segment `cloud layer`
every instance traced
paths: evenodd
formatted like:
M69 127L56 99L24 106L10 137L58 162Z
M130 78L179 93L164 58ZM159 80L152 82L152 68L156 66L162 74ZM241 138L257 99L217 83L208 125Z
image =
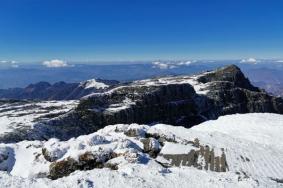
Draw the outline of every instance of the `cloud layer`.
M11 61L3 60L1 61L0 62L0 66L2 63L2 65L14 68L18 68L19 67L18 62L14 61Z
M67 67L69 66L68 63L62 60L54 59L55 60L46 61L45 60L42 64L47 67L52 68L56 68Z
M155 61L157 62L152 62L153 66L153 68L166 69L172 69L177 68L181 66L187 66L193 63L194 62L188 61L172 62L163 62Z
M244 63L257 64L259 61L254 58L250 58L246 59L242 59L240 62L240 63Z

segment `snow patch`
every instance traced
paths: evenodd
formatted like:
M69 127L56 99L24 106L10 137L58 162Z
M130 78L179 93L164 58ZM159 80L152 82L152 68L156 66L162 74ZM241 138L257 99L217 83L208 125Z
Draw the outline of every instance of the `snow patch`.
M84 82L81 82L79 86L82 87L84 87L86 89L94 88L97 89L104 89L109 87L109 86L102 82L99 82L95 79L91 79Z

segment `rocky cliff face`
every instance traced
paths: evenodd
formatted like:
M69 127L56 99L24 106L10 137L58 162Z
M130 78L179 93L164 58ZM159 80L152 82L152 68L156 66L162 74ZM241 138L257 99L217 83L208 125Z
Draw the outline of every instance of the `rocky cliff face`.
M217 118L221 115L239 113L262 112L283 113L283 100L269 95L265 92L251 85L248 79L246 78L238 67L233 65L210 72L208 72L195 76L189 76L167 77L162 78L137 81L126 85L117 87L104 93L94 94L82 99L77 108L67 114L44 123L37 124L30 136L40 139L41 132L44 132L45 139L54 136L64 139L67 139L71 137L93 132L108 125L123 123L132 123L147 124L159 122L179 126L191 127L204 121Z
M269 95L264 91L258 88L254 87L244 75L238 67L233 65L215 71L199 77L198 80L203 83L209 83L207 88L209 91L206 96L213 101L213 105L221 115L240 113L265 112L278 113L283 114L283 102L282 98L274 97Z

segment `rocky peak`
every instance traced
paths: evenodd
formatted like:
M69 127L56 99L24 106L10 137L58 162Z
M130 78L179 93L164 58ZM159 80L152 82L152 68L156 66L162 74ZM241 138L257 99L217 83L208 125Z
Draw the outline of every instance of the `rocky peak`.
M226 81L232 83L234 87L238 87L246 89L253 91L259 91L259 89L253 86L250 82L245 76L240 69L240 68L235 65L229 65L229 66L221 68L211 72L209 72L203 75L198 78L198 81L202 83L212 82L216 82L216 81L220 82L224 82Z

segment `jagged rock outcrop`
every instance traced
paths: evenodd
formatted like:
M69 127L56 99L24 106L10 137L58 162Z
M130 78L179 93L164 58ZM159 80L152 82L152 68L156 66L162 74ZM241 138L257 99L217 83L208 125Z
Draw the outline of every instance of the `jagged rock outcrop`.
M99 156L99 157L96 155L90 152L86 152L78 157L78 161L71 158L70 157L61 161L51 163L48 177L52 179L57 179L68 175L73 172L77 170L90 170L96 168L103 168L105 162L112 158L112 154L105 154L103 157Z
M174 166L179 166L177 167L184 166L192 166L199 169L204 170L209 170L217 172L224 172L228 171L229 168L227 163L226 156L224 150L222 150L222 152L221 156L215 156L215 154L214 150L209 148L209 146L205 146L201 145L198 148L194 149L192 149L189 153L185 154L159 154L159 156L165 158L169 163L162 164L164 163L160 162L160 163L167 167Z
M24 135L20 135L25 139L48 139L52 137L56 137L65 140L77 136L94 132L108 125L123 123L127 124L134 123L143 124L162 123L180 126L191 127L207 120L215 119L222 115L238 113L266 112L283 114L283 99L269 95L264 91L253 86L237 66L231 65L211 72L207 72L194 76L185 76L167 77L137 81L127 84L118 86L102 93L96 93L82 99L77 107L73 110L65 114L53 119L35 124L33 129ZM135 132L127 132L134 136Z
M265 112L278 113L283 114L283 102L282 98L274 97L269 95L264 91L262 91L258 88L254 87L244 75L238 67L233 65L227 67L211 73L205 75L198 78L198 81L205 83L210 83L207 88L209 91L206 96L213 101L214 106L219 111L221 115L240 113Z
M250 90L259 92L260 90L256 87L253 86L250 82L244 75L240 69L240 68L235 65L231 65L217 70L215 71L209 72L205 74L200 76L197 80L200 82L204 83L213 82L229 82L233 87L237 87Z

